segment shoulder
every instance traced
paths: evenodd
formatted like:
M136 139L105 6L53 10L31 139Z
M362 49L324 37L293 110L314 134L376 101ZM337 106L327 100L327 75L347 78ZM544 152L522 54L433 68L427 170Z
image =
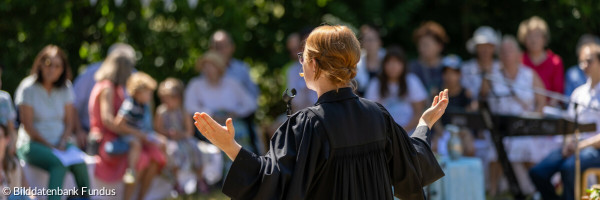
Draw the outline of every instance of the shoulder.
M587 93L588 93L590 85L589 82L586 82L585 84L578 86L580 87L575 88L573 92L571 94L570 99L572 100L576 100L581 96Z
M414 84L419 83L420 79L419 78L416 74L412 73L407 73L406 75L406 79L408 84Z
M204 79L200 74L199 76L197 76L191 79L190 80L188 83L188 89L191 86L195 86L201 84L202 84L202 83Z
M166 112L167 110L166 105L162 104L160 104L156 109L156 115L160 115Z
M561 57L550 50L548 50L548 58L553 66L557 67L561 67L562 69L562 65L563 63Z
M33 90L34 90L36 83L36 77L32 75L31 75L29 76L28 76L21 81L18 87L19 89L16 91L19 92L19 91L24 93L26 92L29 92Z
M248 69L249 67L249 65L245 62L241 60L234 58L232 58L230 62L231 62L230 67L245 69Z
M0 91L0 101L8 101L6 100L10 101L12 99L10 94L8 92L1 90Z
M233 77L224 76L222 80L224 86L227 87L234 87L243 88L242 84L236 79L232 78Z

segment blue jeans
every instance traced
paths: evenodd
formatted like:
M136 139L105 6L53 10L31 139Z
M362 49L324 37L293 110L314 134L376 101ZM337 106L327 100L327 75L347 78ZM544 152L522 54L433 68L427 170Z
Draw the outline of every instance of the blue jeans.
M544 200L559 200L557 199L573 200L574 198L575 161L575 156L570 156L566 158L562 157L561 148L551 153L538 164L532 168L529 172L530 177L533 183L541 194ZM580 151L581 171L582 172L591 167L600 167L600 150L589 147ZM562 199L557 195L551 182L551 178L556 172L560 172L564 188Z

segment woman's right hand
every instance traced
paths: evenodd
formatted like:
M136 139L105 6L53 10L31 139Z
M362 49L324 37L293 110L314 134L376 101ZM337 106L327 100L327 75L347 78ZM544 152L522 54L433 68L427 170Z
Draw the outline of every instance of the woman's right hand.
M426 110L420 118L418 126L425 125L429 127L430 130L434 124L439 120L444 113L447 106L449 102L448 91L446 88L445 90L441 91L438 96L435 96L433 101L431 107Z
M234 160L241 149L241 146L234 140L235 134L235 130L233 124L232 119L230 118L226 120L226 126L222 126L215 121L212 117L205 113L195 113L193 117L195 121L194 124L201 133L204 136L214 145L225 152L231 160Z

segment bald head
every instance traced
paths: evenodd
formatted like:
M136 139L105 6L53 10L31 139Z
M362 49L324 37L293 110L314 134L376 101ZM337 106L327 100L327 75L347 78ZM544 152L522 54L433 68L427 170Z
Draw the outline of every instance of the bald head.
M508 36L504 36L500 47L500 57L501 61L505 67L518 67L521 62L521 50L517 41L513 36L507 35Z
M235 51L235 45L230 35L226 31L222 30L218 30L211 36L210 41L210 50L212 50L218 53L228 62L232 57Z

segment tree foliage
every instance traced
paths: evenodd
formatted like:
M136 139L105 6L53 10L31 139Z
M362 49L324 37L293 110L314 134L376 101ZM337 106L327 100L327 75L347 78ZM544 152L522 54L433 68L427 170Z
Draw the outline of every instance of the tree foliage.
M3 81L4 89L12 93L21 79L27 75L38 51L47 44L56 44L67 52L74 74L78 74L88 64L102 60L109 46L117 41L131 44L138 52L138 69L147 72L159 81L171 76L187 81L198 74L194 69L194 62L208 47L208 39L211 33L220 28L230 32L237 46L236 57L251 64L251 75L260 86L262 94L259 100L260 108L257 114L259 120L271 118L283 112L284 108L280 100L280 93L285 84L282 66L291 60L285 48L286 36L308 26L316 26L323 23L334 24L347 24L355 29L365 23L375 24L381 27L384 44L399 44L407 50L410 56L416 56L411 33L418 25L427 20L437 21L445 27L451 39L450 44L446 46L445 53L456 53L465 58L471 57L465 50L465 43L478 26L489 25L504 33L515 35L519 22L535 14L547 20L551 31L550 48L563 57L567 65L576 63L574 46L579 36L584 33L598 34L600 30L600 18L596 13L600 8L600 1L588 0L558 0L554 1L528 0L487 1L481 0L345 0L252 0L248 1L232 0L198 0L196 6L190 6L188 0L124 0L117 6L114 0L85 0L79 1L57 0L44 1L28 0L1 0L0 5L0 43L0 63L4 66Z

